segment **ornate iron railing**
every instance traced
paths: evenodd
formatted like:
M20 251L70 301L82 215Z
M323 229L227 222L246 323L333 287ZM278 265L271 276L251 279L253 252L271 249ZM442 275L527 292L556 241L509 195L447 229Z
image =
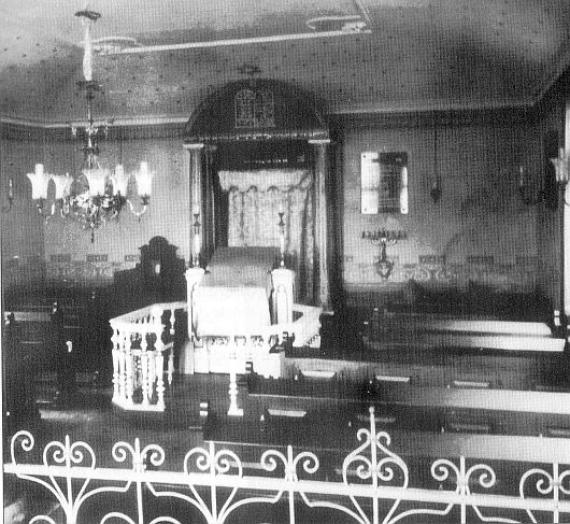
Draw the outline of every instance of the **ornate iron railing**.
M157 444L142 445L137 437L133 443L117 442L112 449L113 467L98 467L93 449L83 441L72 442L67 435L62 442L52 441L43 448L41 464L19 462L21 458L33 452L34 438L28 431L19 431L11 440L11 462L5 465L4 472L41 485L58 501L59 507L56 513L33 516L30 523L125 522L131 524L181 524L180 515L151 515L149 509L165 498L188 506L185 515L191 510L198 513L209 524L228 522L240 510L254 511L261 504L280 507L279 521L303 522L299 512L327 511L336 515L328 521L368 524L405 522L490 522L509 523L568 522L570 515L570 475L570 471L556 463L531 467L515 478L506 478L511 494L491 493L498 479L495 469L484 462L470 465L464 456L457 460L439 459L432 462L429 473L437 488L410 487L410 469L404 460L389 449L391 440L387 432L377 430L374 409L370 408L369 426L357 430L359 445L343 459L339 481L322 480L321 462L315 453L308 451L297 452L289 445L282 451L270 449L262 453L259 463L249 464L242 461L234 451L218 448L212 443L191 449L184 457L180 471L161 470L166 458L165 450ZM88 501L96 501L98 509L105 508L102 516L84 515ZM128 500L132 507L130 515L127 510ZM258 473L246 474L249 469Z

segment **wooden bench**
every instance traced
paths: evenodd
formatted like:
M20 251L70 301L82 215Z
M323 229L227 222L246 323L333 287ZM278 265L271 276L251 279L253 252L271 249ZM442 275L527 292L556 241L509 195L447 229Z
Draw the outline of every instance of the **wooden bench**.
M331 379L325 380L266 380L258 378L251 381L243 399L246 420L274 419L293 420L316 420L320 417L330 416L334 419L346 419L346 414L359 413L369 405L374 405L385 426L400 430L509 435L520 435L570 438L570 392L558 392L477 388L459 383L454 387L416 387L404 382L375 380L371 383L355 383Z

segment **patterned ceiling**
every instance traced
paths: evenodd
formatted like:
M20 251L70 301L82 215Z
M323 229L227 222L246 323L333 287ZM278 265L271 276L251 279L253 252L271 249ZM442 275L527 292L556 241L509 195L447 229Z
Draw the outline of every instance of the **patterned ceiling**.
M97 116L119 120L182 120L188 117L199 101L216 88L232 80L247 78L248 71L259 70L255 77L268 77L293 83L320 96L331 112L384 112L457 108L495 107L533 104L570 62L570 1L564 0L348 0L196 0L93 0L88 7L103 14L93 30L93 38L131 37L144 46L135 53L95 57L95 76L104 87L95 107ZM71 0L1 0L0 13L4 25L0 34L0 115L4 118L60 124L83 118L84 101L75 84L81 78L82 26L73 14L86 6L82 2ZM145 46L180 44L195 43L193 48L156 51ZM263 41L227 45L229 40L271 37ZM321 31L334 31L337 36L311 38ZM351 22L359 22L361 31L353 32Z

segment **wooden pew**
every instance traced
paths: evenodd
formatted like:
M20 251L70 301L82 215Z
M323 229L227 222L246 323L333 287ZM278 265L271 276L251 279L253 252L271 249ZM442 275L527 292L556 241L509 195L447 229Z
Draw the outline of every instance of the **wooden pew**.
M415 387L407 383L377 380L357 383L333 379L302 379L267 380L257 377L251 380L243 401L246 421L273 418L308 419L314 420L331 413L342 419L345 413L358 413L368 405L375 405L378 416L383 416L384 424L393 428L412 431L429 431L442 432L563 437L570 438L570 391L564 392L474 388L472 384L458 384L454 387Z

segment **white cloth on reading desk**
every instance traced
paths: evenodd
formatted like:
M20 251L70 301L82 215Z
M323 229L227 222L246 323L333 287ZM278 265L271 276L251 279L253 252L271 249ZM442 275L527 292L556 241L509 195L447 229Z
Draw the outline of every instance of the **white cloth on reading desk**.
M280 254L278 248L272 247L253 247L223 247L217 248L207 266L205 275L201 283L201 287L261 287L267 290L267 297L269 297L271 289L271 269L278 263Z
M269 304L265 287L207 287L197 286L194 295L194 303L196 307L196 331L199 337L208 336L255 335L261 335L264 328L271 324L270 317Z

